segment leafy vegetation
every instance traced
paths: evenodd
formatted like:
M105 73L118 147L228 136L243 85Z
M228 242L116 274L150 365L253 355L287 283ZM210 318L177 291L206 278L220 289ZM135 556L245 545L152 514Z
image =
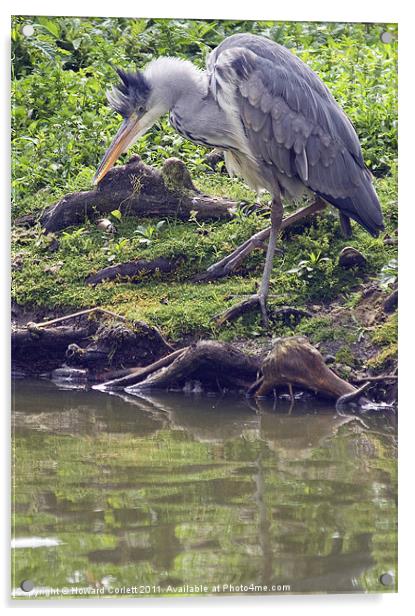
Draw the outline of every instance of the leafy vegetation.
M383 242L386 235L395 239L397 223L397 33L395 25L361 24L284 23L257 21L196 21L144 19L15 17L12 26L13 148L13 216L39 212L66 193L89 188L98 162L120 122L106 103L105 90L117 80L113 67L139 68L156 56L166 54L189 58L202 67L208 54L224 37L237 32L251 32L265 35L288 47L317 72L353 121L362 143L365 161L372 171L385 216L386 234L375 240L354 224L354 238L346 242L341 235L337 216L327 210L309 227L287 233L282 243L283 255L276 255L272 279L272 304L301 306L317 304L321 306L342 302L350 308L359 303L359 285L370 282L383 285L385 296L396 281L396 244ZM206 150L180 137L163 117L135 146L145 162L159 167L168 156L179 156L187 165L198 188L209 194L230 197L242 203L231 223L199 223L191 218L188 222L139 220L113 212L110 219L117 233L107 234L89 221L76 229L68 229L58 237L44 237L39 226L32 230L13 229L14 280L13 297L20 305L58 310L101 305L133 319L143 319L160 327L166 335L177 339L187 335L213 335L228 339L256 337L262 333L258 315L246 316L218 332L211 318L243 295L253 293L260 278L264 252L255 251L246 262L240 275L212 284L191 285L188 278L228 253L253 233L269 224L268 195L261 197L261 208L252 213L244 206L258 199L242 182L223 173L212 173L205 161ZM99 268L137 258L172 257L185 256L174 275L143 277L129 283L109 282L93 287L84 285L85 276ZM308 331L313 341L337 336L333 322L320 332L319 323L327 317L323 314L296 326L275 322L273 334ZM368 261L365 270L345 270L338 266L338 253L348 243L364 253ZM392 44L382 43L381 34L386 29L393 34ZM26 24L33 24L34 34L26 38L21 28ZM56 238L59 245L50 248Z

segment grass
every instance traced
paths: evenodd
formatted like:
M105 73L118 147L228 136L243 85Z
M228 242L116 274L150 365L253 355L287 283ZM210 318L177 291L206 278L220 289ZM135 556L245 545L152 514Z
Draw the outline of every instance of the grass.
M158 326L170 337L193 334L218 335L211 318L238 299L240 295L253 293L261 275L264 256L263 251L255 251L247 261L248 274L243 277L236 276L211 284L192 284L187 281L191 276L227 254L256 231L267 225L267 213L263 212L225 223L203 223L169 221L149 244L141 243L142 236L136 233L137 226L153 226L155 221L127 218L112 221L118 230L115 236L100 231L93 223L87 222L81 228L69 229L60 237L58 250L50 252L51 237L45 237L39 228L29 232L16 230L13 244L15 259L20 258L21 266L14 274L13 297L20 305L72 309L100 305L118 312L133 319L143 319ZM271 283L271 293L280 296L274 303L298 306L331 302L340 295L346 295L369 277L375 278L379 269L395 255L395 247L385 247L381 239L374 239L356 228L356 238L347 242L342 238L337 218L328 210L321 215L318 222L298 232L293 231L281 243L285 255L276 257ZM109 265L139 258L150 259L161 256L172 258L182 255L186 258L173 274L149 277L144 276L130 283L108 282L92 287L84 283L86 275ZM365 271L347 271L338 266L337 259L341 248L347 244L353 244L366 254L369 262ZM308 278L303 278L296 273L291 273L303 259L319 251L329 260L317 264ZM332 325L324 328L324 317L303 324L298 331L313 334L313 322L316 327L313 338L317 341L332 332ZM241 320L244 327L229 328L239 337L243 331L248 336L260 328L259 317L247 317ZM213 181L209 191L216 195Z

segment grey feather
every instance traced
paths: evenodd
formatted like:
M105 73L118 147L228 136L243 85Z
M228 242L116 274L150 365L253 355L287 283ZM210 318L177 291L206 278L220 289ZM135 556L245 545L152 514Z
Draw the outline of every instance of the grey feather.
M320 144L319 140L317 136L312 134L307 141L306 149L308 161L311 166L315 166L318 162L320 158Z
M306 153L304 149L295 157L295 161L298 172L301 178L305 183L308 182L308 163Z

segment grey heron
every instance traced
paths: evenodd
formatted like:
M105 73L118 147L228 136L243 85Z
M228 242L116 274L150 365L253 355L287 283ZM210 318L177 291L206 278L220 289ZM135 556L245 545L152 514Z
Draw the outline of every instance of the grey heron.
M169 113L170 122L177 132L195 143L223 149L226 167L230 174L241 176L254 191L267 190L272 195L271 228L262 280L256 299L261 307L264 323L268 323L266 306L274 254L283 214L282 197L297 198L304 192L313 193L339 210L341 219L348 226L352 218L375 237L384 228L381 207L363 158L359 140L352 124L322 81L306 64L284 47L264 37L250 34L236 34L227 38L208 56L206 70L200 70L192 62L172 57L161 57L151 61L145 70L130 73L118 70L121 82L107 94L110 105L123 117L123 122L101 163L94 178L95 183L99 183L117 159L164 114Z

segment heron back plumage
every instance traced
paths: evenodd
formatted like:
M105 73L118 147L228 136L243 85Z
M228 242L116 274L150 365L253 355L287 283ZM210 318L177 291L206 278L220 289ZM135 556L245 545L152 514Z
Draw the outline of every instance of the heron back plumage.
M238 113L250 148L260 167L268 174L273 170L282 190L295 197L300 186L308 188L339 209L342 214L355 220L375 237L383 227L383 219L379 201L372 183L370 173L365 166L359 140L353 126L320 78L305 64L285 48L265 38L248 34L237 34L226 39L208 56L207 67L211 91L217 102L225 110L231 108L233 115Z

